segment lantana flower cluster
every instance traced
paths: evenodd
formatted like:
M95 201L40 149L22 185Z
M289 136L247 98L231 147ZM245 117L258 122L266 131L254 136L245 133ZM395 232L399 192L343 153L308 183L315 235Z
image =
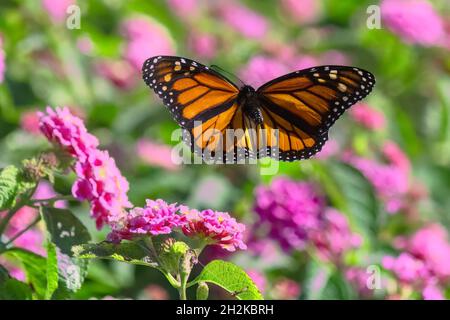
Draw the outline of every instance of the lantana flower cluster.
M279 243L282 248L287 251L296 250L302 250L308 245L312 245L318 249L318 254L324 259L336 261L348 250L360 246L360 237L351 231L345 216L338 211L327 207L324 199L313 184L308 182L298 182L285 178L277 178L268 186L259 186L256 191L256 200L254 208L259 217L256 228L268 228L268 236Z
M205 244L218 245L222 248L229 251L234 251L237 249L247 249L243 241L243 234L245 230L245 225L238 222L227 213L215 211L209 209L201 211L182 205L173 204L169 204L159 198L157 201L147 200L145 208L135 208L130 211L121 227L113 231L108 237L110 241L118 242L125 238L129 240L137 237L147 235L153 236L172 233L176 229L182 231L186 236L203 240Z
M110 157L107 151L98 150L98 141L96 137L87 132L87 130L82 120L71 113L68 108L57 108L54 110L48 106L45 113L40 113L40 128L43 134L53 143L69 153L75 160L74 170L77 175L77 179L72 188L72 192L75 198L81 201L88 200L91 205L91 215L96 221L97 228L100 229L105 224L115 225L125 214L125 209L131 207L127 194L129 187L126 179L121 174L115 163L114 159Z
M397 257L391 256L385 256L382 261L383 267L392 272L395 276L402 287L408 286L416 290L421 291L424 299L443 299L444 297L442 290L450 281L450 244L446 230L441 225L435 224L431 224L420 229L408 239L398 239L397 247L403 251Z
M153 236L163 234L170 234L175 228L179 228L186 236L203 239L206 244L216 244L229 251L247 248L243 241L244 225L238 222L227 213L214 211L210 209L201 211L174 204L168 204L162 200L147 200L145 208L132 207L127 195L129 187L127 180L123 177L114 160L107 152L97 148L99 144L97 139L88 132L82 120L71 114L68 108L58 108L54 110L48 107L45 113L39 113L39 125L42 132L50 141L67 152L75 159L75 163L72 167L77 175L77 179L72 188L73 195L80 201L86 200L90 202L91 208L91 215L96 221L97 228L101 228L106 223L113 229L107 238L111 241L118 242L122 240L144 235Z

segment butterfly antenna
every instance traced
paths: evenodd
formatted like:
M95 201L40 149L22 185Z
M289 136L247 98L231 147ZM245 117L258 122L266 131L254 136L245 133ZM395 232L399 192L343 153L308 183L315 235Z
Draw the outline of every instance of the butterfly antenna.
M235 79L239 81L242 87L243 86L247 85L238 77L235 74L231 73L216 65L211 65L210 68L216 71L219 71L226 74L226 75L230 76Z

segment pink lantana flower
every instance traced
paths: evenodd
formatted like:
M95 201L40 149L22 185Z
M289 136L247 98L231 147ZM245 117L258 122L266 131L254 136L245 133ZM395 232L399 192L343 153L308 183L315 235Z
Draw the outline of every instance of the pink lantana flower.
M176 204L168 204L160 199L157 200L146 200L146 206L142 208L138 207L130 210L121 228L113 231L108 237L110 240L115 241L123 239L131 239L135 236L140 236L147 235L154 236L162 234L170 234L174 228L180 227L185 223L186 219L185 217L177 213L179 208Z
M42 0L42 6L44 10L48 13L52 20L59 23L63 22L68 15L67 10L69 6L76 4L76 0Z
M121 174L115 163L114 159L110 157L107 151L93 150L85 162L80 161L75 164L75 171L78 177L72 189L73 194L79 201L86 200L91 201L91 216L96 219L97 226L100 230L104 223L112 225L122 219L125 213L123 208L129 208L132 206L128 199L127 194L129 187L127 180Z
M67 107L53 109L49 107L46 108L46 113L39 112L39 126L41 131L47 138L51 142L63 148L71 155L81 161L84 161L89 155L98 145L98 141L96 137L88 133L86 128L82 120L71 113Z
M220 14L222 18L229 26L237 31L247 38L260 39L264 37L267 32L268 28L268 24L264 17L252 10L233 1L226 1L220 9Z
M245 230L245 225L238 222L227 213L214 211L210 209L199 211L194 209L190 209L185 206L181 206L180 211L186 218L186 223L181 227L184 234L190 237L194 237L203 239L210 244L216 244L229 251L234 251L238 248L243 249L247 248L243 241L243 234Z
M442 45L445 37L445 32L443 20L434 9L431 3L425 0L385 0L381 2L381 10L382 18L384 22L390 30L400 36L405 42L410 43L419 44L425 46L431 46Z
M108 152L97 149L98 141L94 136L88 133L81 119L71 114L68 108L57 108L55 111L48 106L47 113L40 113L40 129L50 141L60 146L71 155L75 158L76 162L74 166L74 170L78 177L72 188L72 192L75 197L80 200L88 200L91 205L91 216L96 220L96 224L99 229L106 223L112 226L124 217L125 213L125 209L132 206L128 200L127 193L129 188L127 180L123 177L116 165L114 159L109 156Z
M374 131L378 131L383 129L386 125L386 121L383 113L363 103L360 103L350 109L350 114L354 120L366 128Z

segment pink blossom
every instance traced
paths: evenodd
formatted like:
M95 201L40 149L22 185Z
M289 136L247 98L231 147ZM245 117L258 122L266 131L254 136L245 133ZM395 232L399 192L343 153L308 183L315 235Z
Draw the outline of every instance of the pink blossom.
M431 272L440 279L445 280L450 280L450 244L448 240L448 236L446 231L440 224L432 224L421 229L412 236L407 247L411 253L425 261Z
M128 61L120 60L103 60L96 63L95 68L96 72L102 77L108 80L114 85L120 89L127 90L133 87L136 83L136 78L135 71L132 65Z
M334 156L338 153L340 148L338 142L334 139L329 139L325 144L319 153L317 153L316 158L316 159L325 160L330 158Z
M1 34L0 36L0 85L4 80L4 78L6 66L6 62L5 53L3 49L3 40Z
M343 254L352 249L359 247L362 241L361 236L351 232L347 219L344 215L335 209L329 208L324 211L324 218L323 225L320 229L312 231L311 234L312 242L318 251L319 256L326 260L338 262L341 260Z
M273 295L275 299L286 300L293 300L297 299L301 292L301 288L299 284L293 280L285 278L284 278L277 281L274 286L272 294Z
M144 289L146 296L147 296L152 300L169 300L170 298L169 294L165 288L159 285L155 284L150 284Z
M127 180L121 174L115 163L114 159L110 157L107 151L93 150L89 155L86 161L78 161L75 166L75 171L78 177L72 188L73 195L80 201L87 200L91 202L91 216L96 219L97 227L99 230L104 223L111 224L116 223L124 217L124 209L132 206L128 199L127 194L129 187Z
M239 73L240 78L247 84L257 87L262 85L267 82L275 78L283 75L288 72L288 68L282 63L275 59L264 56L255 56L250 59L246 66L243 67Z
M56 144L64 149L74 157L82 161L86 159L91 151L95 149L98 145L98 140L93 135L89 134L82 120L71 113L67 107L61 108L57 108L54 110L49 107L46 108L46 113L38 112L40 124L39 125L41 132L46 136L48 140Z
M345 272L345 277L349 283L353 286L360 296L364 297L369 298L373 296L373 290L368 287L368 282L370 274L365 269L357 267L349 267Z
M74 170L77 175L77 179L72 188L72 192L75 197L80 200L88 200L91 205L91 215L96 221L97 228L101 228L105 222L113 226L120 221L125 214L124 210L132 206L128 200L127 193L129 188L127 180L122 176L120 171L117 167L113 158L109 156L108 152L97 149L98 141L94 136L88 133L81 119L72 115L67 108L62 109L58 108L54 111L48 106L46 114L40 112L40 127L45 136L51 141L61 146L73 156L76 160Z
M279 242L282 248L289 251L295 249L300 250L304 248L309 239L310 231L314 229L318 229L321 225L324 207L324 199L317 192L315 186L306 182L298 182L290 180L286 178L277 178L272 181L271 186L258 186L255 192L256 201L254 205L254 211L258 214L259 220L258 225L267 227L269 237Z
M139 158L146 163L153 166L158 166L170 171L174 171L180 169L180 166L177 164L180 159L172 159L172 151L171 147L163 144L156 143L150 140L146 139L140 139L137 143L136 148L136 152Z
M36 229L30 229L15 240L13 243L15 247L26 249L39 255L45 255L45 251L42 245L43 243L44 238L43 234L40 230Z
M314 57L309 55L302 55L295 57L290 63L291 68L292 66L292 71L295 70L300 70L310 68L316 66L320 64L317 58Z
M292 17L295 22L302 23L310 23L318 20L321 14L321 3L316 0L281 0L281 4L285 12Z
M67 15L67 8L70 6L75 4L77 2L74 0L42 0L42 6L49 15L54 21L59 23L64 22L65 19Z
M93 49L93 43L90 37L88 36L82 36L77 39L77 44L76 42L77 47L80 51L82 53L86 55L88 55L92 53Z
M33 196L33 199L38 200L54 198L55 197L59 195L54 191L54 190L51 184L44 180L40 182L39 182L38 186ZM61 200L54 202L54 207L59 208L63 208L67 207L67 205L66 201Z
M21 114L20 125L23 130L34 135L40 134L39 122L39 118L38 111L36 110L29 110L27 111L26 111Z
M239 223L226 212L220 212L209 209L201 211L190 209L185 206L181 206L180 211L186 218L186 223L181 227L184 234L190 237L194 237L203 239L210 244L216 244L224 249L232 252L238 248L243 249L247 248L243 241L243 234L245 230L245 224Z
M409 174L411 170L411 166L410 161L405 153L400 148L395 142L391 141L388 141L384 143L382 150L383 154L390 163L394 166L403 171L407 174Z
M363 103L358 103L357 105L350 109L350 113L354 120L362 125L368 129L376 131L382 130L385 126L385 118L383 113L374 109Z
M198 0L167 0L168 3L174 14L179 16L182 17L187 17L192 16L199 10L197 10L199 6Z
M247 272L248 275L252 280L261 293L264 293L266 288L266 280L263 274L257 270L255 269L251 269L247 270Z
M381 10L382 18L384 22L390 30L400 36L405 42L419 44L425 46L442 45L445 34L442 18L436 12L430 2L423 0L383 0L381 3Z
M160 55L173 55L175 51L173 42L167 30L163 26L152 20L138 17L127 20L123 25L123 29L128 41L125 50L124 56L137 70L141 70L143 62L149 57Z
M22 230L32 223L33 220L37 217L38 213L39 212L35 209L30 207L25 206L18 210L14 216L11 219L9 223L9 230L7 233L11 234Z
M408 253L401 253L398 257L386 256L382 259L382 264L385 269L390 270L394 273L399 280L406 283L413 283L428 276L428 271L423 261L418 259L417 259Z
M175 204L168 204L164 201L160 199L155 201L151 200L146 200L146 206L143 208L136 207L129 211L126 220L121 229L114 230L112 234L108 237L111 239L119 238L120 239L130 239L134 236L147 235L153 236L163 234L170 234L174 228L181 227L186 221L186 217L178 214L179 207Z
M246 37L256 39L260 39L264 37L268 29L268 24L264 17L260 15L252 10L233 1L227 1L223 3L220 9L220 15L225 22L227 24L234 29Z
M207 59L211 59L215 57L217 53L217 39L213 35L205 33L192 33L189 38L189 45L192 51L199 57Z
M422 292L422 297L423 295L424 300L445 300L445 298L442 292L442 289L437 286L434 284L430 284L426 286Z

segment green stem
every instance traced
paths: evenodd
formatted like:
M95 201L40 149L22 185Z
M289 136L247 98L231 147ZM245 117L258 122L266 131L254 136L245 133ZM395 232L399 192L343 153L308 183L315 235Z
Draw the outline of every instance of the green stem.
M186 290L187 288L187 282L189 275L183 275L183 273L181 273L180 276L181 277L180 282L181 284L179 288L178 289L180 297L180 300L187 300Z
M30 198L34 194L36 189L39 182L40 181L36 181L36 185L22 198L20 199L14 208L10 210L7 214L0 222L0 234L1 236L4 232L9 222L16 213L24 206L28 203Z
M5 246L7 246L11 244L18 238L24 234L26 232L37 224L41 219L40 215L38 215L33 222L24 229L19 232L16 234L5 243Z

